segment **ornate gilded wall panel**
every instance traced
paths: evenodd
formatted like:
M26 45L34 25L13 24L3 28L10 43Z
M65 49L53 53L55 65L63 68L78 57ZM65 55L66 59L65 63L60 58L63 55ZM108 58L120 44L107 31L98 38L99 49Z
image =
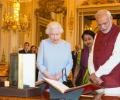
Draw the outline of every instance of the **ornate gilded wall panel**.
M47 35L45 33L46 26L49 22L51 20L48 20L44 18L37 16L37 20L36 33L36 42L38 47L40 41L43 39L47 38Z

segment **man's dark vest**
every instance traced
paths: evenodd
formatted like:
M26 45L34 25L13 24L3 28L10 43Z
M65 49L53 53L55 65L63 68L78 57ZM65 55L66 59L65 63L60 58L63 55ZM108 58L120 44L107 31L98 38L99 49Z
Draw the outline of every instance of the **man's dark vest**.
M94 49L93 62L94 62L95 70L98 70L99 67L105 63L106 63L107 60L111 57L114 47L116 40L117 37L120 31L120 28L118 26L114 25L113 25L109 33L105 34L99 31L96 38ZM118 87L120 87L120 64L119 64L112 70L113 71L109 73L111 74L101 76L101 79L104 81L102 85L107 88Z

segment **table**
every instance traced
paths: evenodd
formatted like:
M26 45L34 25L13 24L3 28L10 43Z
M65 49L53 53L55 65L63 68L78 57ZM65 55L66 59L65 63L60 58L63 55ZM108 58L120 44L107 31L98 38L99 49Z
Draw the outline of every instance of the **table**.
M51 100L49 98L49 94L47 92L43 93L43 94L39 96L29 97L26 98L18 97L4 96L0 96L0 100Z
M0 96L0 100L51 100L49 99L49 95L46 91L45 93L41 94L43 95L31 97L24 98L20 97L16 97L4 96ZM92 96L88 96L82 95L80 98L80 100L93 100L93 97Z

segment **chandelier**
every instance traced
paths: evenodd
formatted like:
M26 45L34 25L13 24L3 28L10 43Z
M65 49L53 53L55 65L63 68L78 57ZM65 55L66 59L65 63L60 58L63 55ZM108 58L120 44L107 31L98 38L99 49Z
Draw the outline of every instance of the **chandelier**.
M27 15L21 15L20 12L20 2L21 4L22 0L21 1L19 0L15 1L17 0L13 0L13 2L10 2L12 10L10 13L10 11L6 12L5 13L3 17L2 24L2 29L6 30L21 31L28 31L30 27L30 24L29 19Z

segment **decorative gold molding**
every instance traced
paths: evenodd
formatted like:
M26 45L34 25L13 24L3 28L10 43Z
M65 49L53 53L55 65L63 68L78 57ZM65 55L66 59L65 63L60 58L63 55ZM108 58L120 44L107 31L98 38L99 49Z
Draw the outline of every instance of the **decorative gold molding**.
M85 0L80 4L83 5L94 5L107 4L116 3L120 3L120 0Z
M113 14L117 14L120 13L120 3L114 3L110 4L105 4L95 5L91 5L81 6L77 8L78 13L79 13L80 16L82 14L87 15L94 15L97 11L101 9L105 9L110 10Z
M51 21L42 17L38 17L38 20L37 21L40 25L45 26Z

